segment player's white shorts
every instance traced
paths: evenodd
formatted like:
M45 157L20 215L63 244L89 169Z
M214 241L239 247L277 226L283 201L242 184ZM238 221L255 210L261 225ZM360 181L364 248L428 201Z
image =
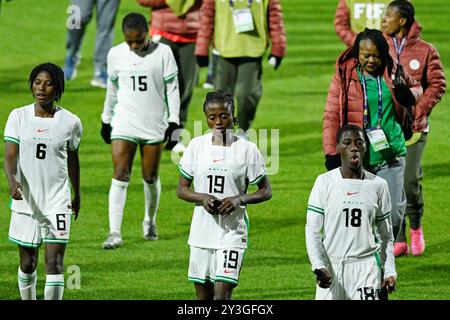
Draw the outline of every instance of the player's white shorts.
M145 128L138 128L124 124L122 124L118 121L115 121L112 127L111 140L124 140L136 143L137 144L159 144L164 141L165 131L166 126L158 126L158 128L151 128L148 126Z
M213 283L219 281L237 285L245 251L245 249L239 248L211 249L201 248L190 246L190 256L188 278L190 281L203 284L207 281Z
M316 291L316 300L379 300L379 293L381 285L381 270L378 255L374 255L360 259L353 259L341 262L339 261L332 261L332 270L328 269L332 272L332 284L330 288L324 289L317 286Z
M27 213L20 213L12 210L9 233L9 240L21 246L35 248L40 246L44 243L53 244L67 244L69 240L71 221L71 214L56 214L37 216Z

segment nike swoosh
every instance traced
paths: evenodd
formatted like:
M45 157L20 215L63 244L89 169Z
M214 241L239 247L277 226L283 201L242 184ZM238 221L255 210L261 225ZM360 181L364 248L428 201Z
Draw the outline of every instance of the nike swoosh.
M213 163L219 162L225 160L223 159L213 159Z
M347 195L349 196L360 193L358 192L347 192Z
M43 132L49 130L47 129L37 129L37 132Z

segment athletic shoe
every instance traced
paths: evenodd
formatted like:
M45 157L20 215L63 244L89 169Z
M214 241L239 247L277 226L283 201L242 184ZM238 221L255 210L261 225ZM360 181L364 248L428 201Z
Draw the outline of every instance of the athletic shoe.
M186 149L186 148L182 142L180 140L174 147L172 150L172 152L179 153L184 153Z
M91 86L98 87L105 89L106 89L107 85L107 76L105 72L96 72L93 79L90 81Z
M77 75L77 71L76 68L80 63L81 61L79 57L72 57L68 56L67 58L66 56L65 63L63 69L65 80L71 80L75 79Z
M394 245L394 253L395 257L397 257L410 254L409 253L409 248L407 242L395 242Z
M102 245L102 248L107 249L113 249L117 248L121 246L123 242L120 234L115 233L111 233L106 240Z
M210 90L214 89L213 78L212 80L212 75L209 75L209 73L206 80L203 84L203 88L206 89L212 89Z
M154 221L148 221L144 220L143 223L143 228L144 240L158 240L158 236L156 224Z
M411 249L411 251L414 256L418 256L420 255L424 252L425 248L425 244L422 225L421 227L416 230L410 229Z

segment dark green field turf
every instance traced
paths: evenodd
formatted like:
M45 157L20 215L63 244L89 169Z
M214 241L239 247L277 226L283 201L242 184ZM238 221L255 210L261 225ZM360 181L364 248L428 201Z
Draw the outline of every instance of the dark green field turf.
M334 33L333 20L337 0L282 0L288 39L288 55L276 73L264 62L264 92L254 125L256 129L279 129L279 172L270 176L273 189L273 199L263 204L249 206L250 228L250 246L247 252L238 288L234 292L234 299L314 299L315 284L306 252L304 231L307 199L316 176L325 170L321 143L322 113L336 57L345 48ZM79 116L84 126L84 134L80 150L82 177L82 208L79 219L72 224L71 240L66 252L65 267L78 266L81 273L81 289L65 289L65 299L195 299L193 287L187 280L188 247L187 240L193 207L177 198L175 192L178 180L177 168L166 151L162 156L160 172L163 190L158 215L159 241L147 242L142 239L143 195L138 155L135 162L124 215L123 230L124 245L120 250L106 251L100 248L108 233L108 194L112 173L110 146L103 143L99 134L104 91L90 86L95 26L92 22L85 37L78 79L68 83L61 104ZM449 121L450 99L447 95L434 111L431 120L431 130L424 158L424 190L426 203L424 225L427 247L423 256L397 258L398 286L391 299L448 299L450 295L450 164ZM0 130L2 134L8 114L13 108L34 102L27 86L28 75L35 65L49 61L62 65L65 53L65 27L67 0L2 2L0 21ZM6 180L2 172L0 180L0 299L19 299L17 283L18 249L7 240L10 213L7 206L9 198ZM447 71L450 65L449 27L450 11L447 0L416 0L416 16L424 28L423 37L438 48ZM201 109L206 91L200 87L206 72L204 68L190 108L188 129L193 133L193 120L201 120L206 130ZM136 1L123 0L117 20L117 26L127 12L138 11L148 15L148 10L137 5ZM45 278L42 251L38 271L38 298L42 298ZM116 26L115 45L123 40L120 29ZM0 160L3 168L4 147L0 147ZM66 272L66 281L72 275Z

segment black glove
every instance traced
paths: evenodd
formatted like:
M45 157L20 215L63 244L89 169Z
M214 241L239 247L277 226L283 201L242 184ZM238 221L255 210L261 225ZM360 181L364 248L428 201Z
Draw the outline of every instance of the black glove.
M398 63L397 67L394 80L394 89L393 89L396 100L404 107L409 109L410 108L415 104L415 99L408 86L402 82L401 78L403 73L403 66L399 64Z
M397 100L400 104L402 106L408 109L412 108L412 107L415 103L415 99L411 91L407 85L402 83L400 83L394 87L394 93Z
M328 270L324 268L325 269L316 269L313 271L316 276L316 280L319 287L324 288L329 288L331 285L331 275L330 275Z
M165 148L167 150L172 150L178 142L178 139L174 140L172 138L172 133L181 126L173 122L170 122L168 127L165 132L165 137L164 141L167 141Z
M209 63L209 57L207 56L199 56L197 55L196 57L197 63L199 66L200 67L207 67Z
M268 61L269 59L269 62L272 57L276 60L275 61L274 69L277 70L281 63L282 59L282 57L275 56L271 54L270 56L269 54Z
M335 154L337 155L328 155L324 156L326 157L325 165L328 171L332 170L341 166L341 158L339 154Z
M110 144L111 142L111 134L112 128L110 124L107 124L102 122L101 135L105 143Z

